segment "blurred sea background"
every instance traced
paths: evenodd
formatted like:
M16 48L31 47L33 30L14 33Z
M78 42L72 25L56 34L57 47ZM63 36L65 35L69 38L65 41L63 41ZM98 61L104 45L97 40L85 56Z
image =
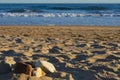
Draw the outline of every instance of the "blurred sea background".
M120 26L120 4L0 4L0 25L49 25L47 26L56 25L74 25L91 26Z

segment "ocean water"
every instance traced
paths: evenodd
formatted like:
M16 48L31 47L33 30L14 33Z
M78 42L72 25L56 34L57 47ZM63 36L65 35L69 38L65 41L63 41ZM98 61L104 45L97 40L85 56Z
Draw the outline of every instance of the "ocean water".
M81 25L100 26L120 26L120 4L0 4L0 25Z

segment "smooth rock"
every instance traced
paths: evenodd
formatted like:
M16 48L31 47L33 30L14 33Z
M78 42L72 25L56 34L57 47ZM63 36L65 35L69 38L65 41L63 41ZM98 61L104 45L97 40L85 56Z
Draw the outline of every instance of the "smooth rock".
M37 67L41 67L41 69L47 73L50 73L48 72L52 73L56 72L56 70L53 64L49 62L40 60L37 60L33 62L36 68Z
M21 74L22 73L26 74L30 76L31 76L32 72L32 70L33 70L31 65L21 62L19 62L15 64L14 72L17 73Z
M12 70L9 64L4 62L5 61L1 61L0 64L0 74L6 74L12 71Z

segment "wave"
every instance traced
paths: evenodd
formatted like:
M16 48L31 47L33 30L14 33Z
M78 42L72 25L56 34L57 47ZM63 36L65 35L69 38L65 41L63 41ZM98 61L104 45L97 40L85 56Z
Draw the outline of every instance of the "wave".
M84 7L86 6L82 7L81 6L79 7L52 7L47 9L58 10L92 10L90 11L97 10L109 10L109 8L104 6L90 6Z
M48 9L57 10L73 10L73 8L63 7L53 7Z
M93 10L91 11L96 10L109 10L109 8L102 6L89 6L80 8L82 10Z
M10 10L6 12L17 13L18 13L29 12L27 13L32 12L43 12L43 11L35 9L13 9L15 10Z
M74 13L0 13L0 17L120 17L120 14L88 14Z

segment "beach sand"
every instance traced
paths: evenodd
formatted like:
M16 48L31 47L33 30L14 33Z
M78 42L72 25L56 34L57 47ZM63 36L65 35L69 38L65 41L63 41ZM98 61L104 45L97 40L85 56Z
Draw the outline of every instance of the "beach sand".
M53 74L52 73L47 75L40 79L39 80L90 80L120 80L120 27L112 27L106 26L108 27L92 26L1 26L0 29L0 60L3 60L6 56L13 57L16 62L22 61L35 60L39 59L40 60L45 60L51 62L55 67L58 72ZM12 74L14 73L11 72L7 74L0 74L0 80L7 80L11 78L12 77L19 77ZM21 80L25 80L23 78L27 76L22 74L22 78ZM38 80L32 77L31 80ZM19 79L14 79L17 80Z

